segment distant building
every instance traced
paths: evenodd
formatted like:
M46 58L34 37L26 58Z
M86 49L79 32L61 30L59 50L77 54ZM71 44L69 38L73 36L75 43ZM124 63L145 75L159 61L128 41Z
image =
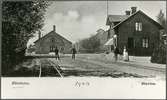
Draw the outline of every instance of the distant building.
M137 8L135 7L131 7L131 11L126 11L126 14L124 15L108 15L106 25L110 26L108 34L108 38L113 38L113 35L116 34L117 36L117 45L121 52L123 52L124 45L125 46L129 49L128 50L130 55L143 56L148 56L152 55L153 50L156 44L157 45L158 45L160 38L160 32L163 28L162 26L151 18L141 11L137 11Z
M33 43L35 43L35 48L36 48L35 52L38 54L47 54L51 52L54 52L55 47L57 46L61 53L68 53L72 52L70 51L72 46L72 42L71 42L60 35L56 32L56 28L54 24L53 29L53 30L47 34L45 36L41 37L41 33L39 31L39 39Z

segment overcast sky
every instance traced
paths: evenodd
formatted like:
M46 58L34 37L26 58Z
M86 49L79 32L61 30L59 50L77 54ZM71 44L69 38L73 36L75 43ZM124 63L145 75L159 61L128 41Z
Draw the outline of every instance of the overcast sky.
M96 34L96 31L101 28L102 29L106 30L109 28L106 26L107 6L107 1L49 1L53 3L48 7L45 17L45 24L42 30L42 34L44 35L53 30L53 25L56 25L56 32L58 33L69 40L73 42L75 42L81 39L88 37L92 34ZM125 10L130 10L130 7L135 6L137 7L137 10L141 10L149 16L155 20L156 20L156 17L161 9L162 9L166 17L166 2L164 1L108 1L108 13L110 14L123 15L125 14ZM38 39L38 38L37 34L34 38L30 39L29 44L33 42Z

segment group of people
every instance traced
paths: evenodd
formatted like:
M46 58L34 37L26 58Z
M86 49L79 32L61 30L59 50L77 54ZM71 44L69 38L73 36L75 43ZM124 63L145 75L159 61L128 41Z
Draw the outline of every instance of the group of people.
M119 50L118 46L117 45L117 36L118 35L114 34L113 39L113 44L115 44L111 46L114 47L114 57L116 62L118 60L118 56L119 54L122 55L122 54ZM124 46L123 53L123 60L125 61L129 61L128 51L126 47L127 46Z
M123 52L123 60L125 61L129 61L129 57L128 52L126 48L126 47L125 45ZM116 62L118 59L118 54L121 54L117 46L116 48L115 46L114 51L114 57Z
M55 50L55 54L56 60L60 60L59 51L58 47L56 45L54 52ZM77 51L74 46L71 50L72 54L72 59L76 60L75 59L75 55L77 52Z
M123 54L123 60L125 61L129 61L128 51L127 51L126 47L124 47ZM118 55L121 54L117 46L116 48L115 46L114 51L114 57L116 62L118 59ZM55 50L55 54L56 60L60 60L59 51L58 47L56 46ZM74 46L71 50L72 55L72 59L75 60L75 55L77 52L77 51Z

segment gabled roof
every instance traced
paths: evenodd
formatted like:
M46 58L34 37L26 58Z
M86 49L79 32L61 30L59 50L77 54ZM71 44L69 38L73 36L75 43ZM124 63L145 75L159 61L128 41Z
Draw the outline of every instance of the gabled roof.
M149 20L152 22L161 29L163 29L163 28L159 23L155 21L144 13L140 10L138 11L125 19L125 20L122 21L113 27L113 29L120 26L121 24L127 21L134 16L139 13L143 15Z
M120 22L128 18L130 15L108 15L106 25L110 25L110 23L115 22Z
M39 39L34 42L35 43L36 43L42 40L51 34L55 34L61 38L71 43L72 45L72 42L68 40L54 31L52 31L50 32Z

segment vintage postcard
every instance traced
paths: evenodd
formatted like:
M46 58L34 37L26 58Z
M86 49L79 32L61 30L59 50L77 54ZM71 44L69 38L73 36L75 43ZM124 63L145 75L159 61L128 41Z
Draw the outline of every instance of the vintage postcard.
M166 99L166 51L167 43L166 39L167 35L166 30L166 1L118 1L106 0L80 1L40 0L3 0L1 3L1 50L1 98L4 99Z

